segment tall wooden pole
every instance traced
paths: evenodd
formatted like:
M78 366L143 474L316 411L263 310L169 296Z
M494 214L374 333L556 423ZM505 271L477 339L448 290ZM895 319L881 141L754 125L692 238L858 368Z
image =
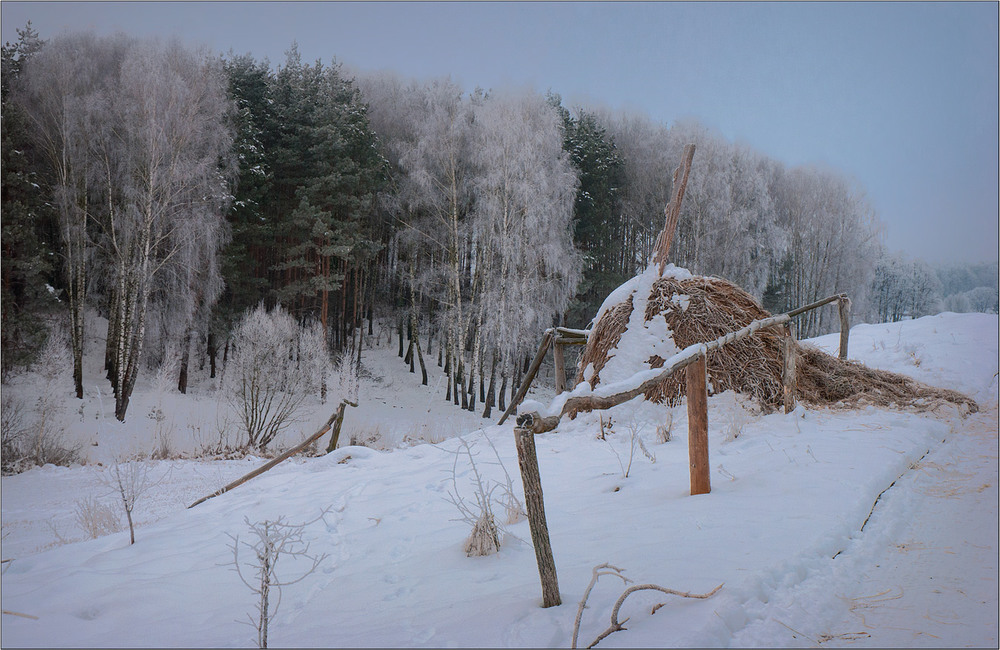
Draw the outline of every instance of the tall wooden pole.
M679 218L682 202L686 188L695 149L694 143L685 146L680 164L674 173L672 182L673 188L673 195L671 200L665 208L665 226L658 236L654 251L653 260L659 263L659 275L663 273Z
M686 384L691 495L705 494L711 492L708 443L706 355L702 354L686 368Z
M520 470L522 478L528 520L542 587L543 608L561 605L561 600L559 593L557 575L546 522L543 497L533 432L519 423L514 432Z

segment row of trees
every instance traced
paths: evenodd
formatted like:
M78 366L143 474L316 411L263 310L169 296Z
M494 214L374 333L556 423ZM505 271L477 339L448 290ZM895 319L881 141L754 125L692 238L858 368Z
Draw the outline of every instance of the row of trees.
M278 68L247 55L222 57L123 36L67 35L43 44L29 27L3 49L3 370L25 363L44 338L39 314L69 313L77 396L82 395L82 349L88 308L108 318L106 365L122 420L142 361L155 368L171 353L181 357L178 390L186 391L189 355L197 349L214 377L218 352L225 362L237 323L251 310L281 304L303 328L320 333L329 349L357 361L375 321L392 322L399 331L399 351L414 372L435 356L448 375L445 397L471 410L484 401L484 415L518 384L524 362L544 328L556 323L584 328L610 290L645 267L662 224L672 172L686 143L698 146L671 255L678 266L736 281L775 313L845 290L862 318L888 320L925 313L937 285L884 251L877 221L861 190L830 169L785 166L690 121L668 127L640 115L564 107L559 95L519 91L466 93L449 79L415 83L384 74L348 79L340 66L303 63L294 45ZM834 315L818 309L801 322L802 337L826 332ZM969 287L952 302L970 305L986 301Z
M222 286L216 257L225 240L223 210L229 198L227 179L233 166L229 155L232 140L226 121L228 102L220 69L204 57L173 43L144 42L123 35L99 39L90 34L69 35L40 47L34 33L23 32L11 102L3 109L14 109L31 157L29 169L38 175L28 183L45 198L36 216L30 208L20 216L49 221L45 249L60 251L63 272L58 283L68 305L76 396L83 397L82 363L86 308L96 302L108 318L106 368L116 399L116 417L124 419L140 366L152 311L169 312L172 326L184 335L213 304Z

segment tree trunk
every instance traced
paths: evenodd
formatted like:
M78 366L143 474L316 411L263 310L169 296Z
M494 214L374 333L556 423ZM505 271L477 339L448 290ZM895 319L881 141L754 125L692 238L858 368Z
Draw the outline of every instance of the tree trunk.
M489 387L484 400L485 405L483 415L484 418L489 418L491 415L491 411L495 403L495 393L496 377L497 359L496 350L494 349L492 356L492 360Z
M214 379L216 376L216 363L217 349L216 347L214 330L210 328L209 330L207 342L208 353L210 365L210 378Z
M192 330L188 328L183 339L178 382L178 389L181 394L186 394L188 379L188 374L189 356Z

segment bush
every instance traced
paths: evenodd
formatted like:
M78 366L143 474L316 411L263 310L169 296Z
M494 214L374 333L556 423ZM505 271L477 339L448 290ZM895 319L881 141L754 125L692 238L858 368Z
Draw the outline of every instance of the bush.
M120 531L122 527L118 516L113 507L101 501L90 497L76 502L75 515L76 523L89 538L93 539Z
M233 351L223 379L224 392L242 422L249 446L262 450L295 419L303 401L310 392L323 391L330 366L329 354L319 326L300 327L280 305L269 311L260 305L245 315L237 326L232 338Z

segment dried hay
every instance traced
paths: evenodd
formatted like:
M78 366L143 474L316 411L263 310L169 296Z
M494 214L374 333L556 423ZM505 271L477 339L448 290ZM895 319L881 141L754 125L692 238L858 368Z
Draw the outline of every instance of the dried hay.
M920 410L934 409L946 402L967 407L970 413L978 409L972 399L955 391L930 387L896 373L868 368L858 363L838 359L810 346L798 345L796 363L797 399L818 406L856 407L867 404L882 406L910 407ZM746 326L755 320L771 316L747 292L721 278L697 277L661 277L653 283L644 316L646 322L663 316L678 349L717 338ZM709 353L706 366L712 394L731 390L754 398L765 411L777 409L782 404L782 333L774 327ZM595 327L580 360L578 377L590 362L595 370L589 381L594 388L599 382L599 372L625 332L633 307L631 295L627 300L606 311ZM686 391L684 373L676 373L646 393L646 399L675 406ZM664 359L653 354L648 360L649 368L663 367Z
M609 352L617 346L621 336L626 330L633 308L633 298L630 294L627 299L606 311L594 328L586 346L579 359L579 370L576 377L583 377L582 370L592 363L594 364L594 373L590 380L592 387L596 385L599 380L599 373L609 358Z
M966 408L968 413L978 412L978 406L974 400L956 391L932 387L900 374L869 368L857 362L842 360L831 356L812 346L799 345L798 352L796 380L797 386L796 396L804 401L815 404L854 407L865 405L907 407L920 411L934 410L946 402Z

